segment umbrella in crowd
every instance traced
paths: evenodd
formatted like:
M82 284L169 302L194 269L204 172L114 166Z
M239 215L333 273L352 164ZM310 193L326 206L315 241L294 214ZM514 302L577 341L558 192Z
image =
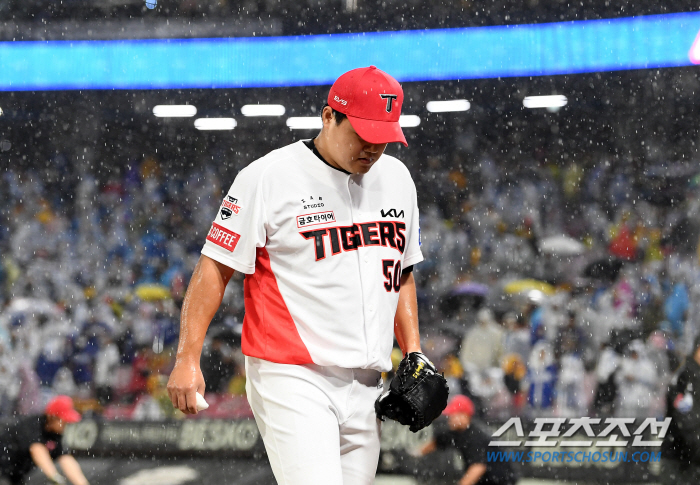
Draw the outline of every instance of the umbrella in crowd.
M486 296L489 291L489 287L484 284L472 281L468 281L466 282L460 283L454 286L451 292L451 295L467 295Z
M60 312L56 304L52 301L44 299L32 298L14 298L8 306L7 310L10 314L19 313L25 313L49 315L58 315Z
M482 305L489 291L489 287L484 284L472 281L467 281L455 285L442 299L440 308L444 315L449 318L453 316L463 309L476 309Z
M539 248L542 253L563 256L573 256L582 254L586 251L586 247L580 242L570 237L561 235L562 236L555 236L542 239L539 244Z
M505 294L515 294L527 292L534 290L538 291L546 295L553 295L556 290L552 285L545 282L533 279L522 279L513 281L505 285L504 290Z
M171 293L165 286L156 284L149 284L145 283L138 286L135 291L136 295L142 300L147 301L154 301L168 299L171 297Z

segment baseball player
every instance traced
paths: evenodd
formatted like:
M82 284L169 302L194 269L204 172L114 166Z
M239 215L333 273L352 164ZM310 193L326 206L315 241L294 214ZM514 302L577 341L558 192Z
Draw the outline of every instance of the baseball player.
M323 129L315 139L290 144L257 160L238 173L210 229L182 306L180 338L175 365L167 387L172 403L185 413L196 413L196 392L204 393L205 383L200 367L200 355L207 328L222 299L225 287L235 270L245 273L244 293L246 310L241 347L246 356L247 394L277 482L286 485L354 485L373 483L378 460L380 425L373 406L382 391L381 371L390 371L394 335L404 354L420 352L415 282L411 270L423 258L419 246L418 212L415 187L407 168L396 158L383 154L388 142L407 143L399 124L404 92L398 82L386 73L373 66L348 71L333 84L322 112Z

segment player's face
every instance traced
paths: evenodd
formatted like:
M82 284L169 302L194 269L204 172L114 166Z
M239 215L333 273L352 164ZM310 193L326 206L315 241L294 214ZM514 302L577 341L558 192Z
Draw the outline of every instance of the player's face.
M47 417L46 429L51 432L59 434L63 434L65 428L66 422L59 418L52 416Z
M452 414L448 416L448 425L450 429L454 431L463 430L470 426L471 418L468 414L459 412L458 413Z
M336 123L330 107L326 107L323 112L325 147L329 158L327 161L331 164L348 172L363 174L368 172L384 152L387 144L373 144L365 141L357 134L348 120L344 119L340 124Z

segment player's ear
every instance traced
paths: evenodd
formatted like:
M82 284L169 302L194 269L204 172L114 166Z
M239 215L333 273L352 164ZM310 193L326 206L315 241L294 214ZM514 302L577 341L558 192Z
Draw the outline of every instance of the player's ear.
M332 108L330 106L326 105L323 109L321 115L323 123L324 128L328 127L330 124L335 122L335 121Z

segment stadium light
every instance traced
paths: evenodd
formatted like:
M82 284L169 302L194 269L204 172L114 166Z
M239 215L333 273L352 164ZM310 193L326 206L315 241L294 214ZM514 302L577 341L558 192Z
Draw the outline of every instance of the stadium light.
M201 130L230 130L234 129L237 124L235 118L200 118L195 120L194 125L196 129Z
M558 108L562 107L566 105L568 101L565 95L549 95L547 96L529 96L525 97L523 101L523 105L527 108Z
M270 116L282 116L286 112L284 105L274 104L257 104L255 105L246 105L242 106L241 111L242 114L247 117Z
M288 118L286 122L287 126L291 129L321 129L323 125L322 120L320 116L316 116L312 117L292 117Z
M196 115L197 111L196 107L192 105L158 105L153 108L153 114L157 117L191 117Z
M428 111L433 113L452 112L457 112L466 111L470 109L470 101L463 99L456 99L458 100L453 100L431 101L427 103L426 107Z
M415 115L401 115L399 121L399 123L402 128L416 127L419 126L421 121L419 116Z

